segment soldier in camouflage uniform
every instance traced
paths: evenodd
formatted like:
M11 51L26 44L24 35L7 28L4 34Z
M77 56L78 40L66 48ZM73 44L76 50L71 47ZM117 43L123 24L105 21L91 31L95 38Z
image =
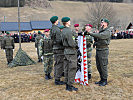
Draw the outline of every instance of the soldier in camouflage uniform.
M89 35L85 35L86 37L87 51L87 58L88 72L88 79L91 79L92 69L91 62L92 48L93 41L93 37ZM85 31L91 29L92 27L92 25L90 24L86 24L85 27Z
M70 28L70 18L68 17L63 17L62 20L62 22L65 27L63 29L62 33L62 37L63 45L65 49L64 50L64 56L65 54L64 61L64 73L65 77L66 89L68 91L76 91L79 89L77 88L76 88L72 85L74 81L77 69L77 52L76 48L78 47L78 44L76 43L74 34Z
M93 30L89 30L88 33L90 35L96 38L97 38L96 45L96 63L98 71L100 75L101 80L100 81L95 83L95 84L99 84L99 86L103 86L107 85L108 71L107 64L108 66L108 61L109 49L108 45L110 44L111 33L109 27L108 29L109 22L110 21L106 19L102 19L101 22L101 29L98 33L94 33Z
M13 50L15 46L14 45L14 39L11 37L9 32L6 32L7 35L5 36L2 42L2 49L4 49L6 53L7 63L8 65L13 59Z
M55 81L55 85L61 85L66 84L62 81L60 81L60 79L62 76L62 74L64 70L64 63L63 65L64 61L64 56L63 52L64 54L64 49L62 45L62 40L60 39L62 39L61 35L62 35L60 30L58 26L57 27L58 23L58 17L56 16L54 16L50 18L51 24L52 22L52 27L50 31L50 35L52 40L53 46L54 60L55 61L54 68Z
M53 52L52 43L51 39L49 35L49 29L46 29L44 35L45 33L44 39L40 39L39 51L39 55L42 56L43 56L44 69L45 75L45 79L47 80L52 79L51 75L50 75L52 71L53 65Z
M38 34L36 38L35 39L35 48L37 49L38 61L38 62L42 62L42 60L40 56L39 55L39 43L40 39L43 39L43 36L40 34L43 34L39 31L38 30Z
M2 41L3 37L1 32L0 35L0 46L2 50Z

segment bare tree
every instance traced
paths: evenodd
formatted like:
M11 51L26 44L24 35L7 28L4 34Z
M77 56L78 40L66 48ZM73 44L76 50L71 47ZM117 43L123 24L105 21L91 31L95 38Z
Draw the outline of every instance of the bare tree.
M116 17L116 13L114 9L113 8L113 4L108 2L94 2L89 5L88 3L88 8L89 12L87 14L87 19L89 23L94 24L92 25L96 27L95 28L99 29L100 27L100 23L102 18L107 18L110 22L111 24L110 25L116 26L118 24L118 20L116 20L117 18Z

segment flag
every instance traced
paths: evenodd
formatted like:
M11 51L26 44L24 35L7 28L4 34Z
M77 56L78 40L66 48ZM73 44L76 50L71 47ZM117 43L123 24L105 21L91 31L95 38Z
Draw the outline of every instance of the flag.
M81 59L82 58L81 66L81 70L82 71L78 70L75 77L75 82L78 83L82 84L83 85L88 85L88 69L87 65L88 67L87 62L87 55L86 42L86 37L84 36L78 36L78 46L82 55Z

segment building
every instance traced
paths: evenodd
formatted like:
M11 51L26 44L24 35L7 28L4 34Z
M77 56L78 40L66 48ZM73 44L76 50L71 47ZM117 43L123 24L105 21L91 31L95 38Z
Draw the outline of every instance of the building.
M45 29L50 29L52 27L52 23L49 21L32 21L28 22L20 22L20 32L23 33L35 33L39 31L44 32ZM0 31L4 32L5 31L14 31L12 32L16 31L19 31L18 22L1 22L0 25ZM59 25L60 27L60 22Z
M130 22L127 28L128 31L133 31L133 22Z

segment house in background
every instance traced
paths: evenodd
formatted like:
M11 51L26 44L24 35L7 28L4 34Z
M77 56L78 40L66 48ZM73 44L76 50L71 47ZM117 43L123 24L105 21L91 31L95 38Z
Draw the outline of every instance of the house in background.
M28 22L20 22L20 32L23 33L37 33L39 31L44 32L45 29L50 29L52 27L52 23L49 21L32 21ZM18 32L19 31L18 22L1 22L0 25L0 31L4 32L5 31L6 31L15 32L13 31ZM60 23L57 25L60 26Z
M130 22L127 28L128 31L133 31L133 22Z

